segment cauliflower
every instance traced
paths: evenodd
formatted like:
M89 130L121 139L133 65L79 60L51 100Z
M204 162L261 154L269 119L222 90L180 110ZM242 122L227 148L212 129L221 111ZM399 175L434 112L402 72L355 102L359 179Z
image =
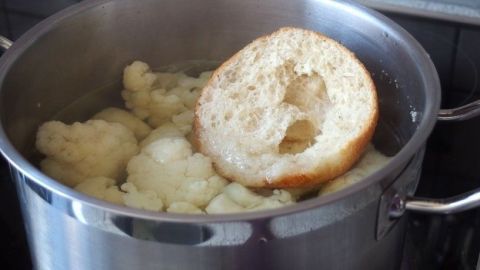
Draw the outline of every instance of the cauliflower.
M262 196L257 194L238 183L232 183L224 188L223 192L212 200L205 209L207 213L212 214L232 213L276 208L294 203L294 200L289 192L282 190L273 190L272 195L268 196Z
M130 66L125 67L123 77L123 83L125 88L131 91L138 92L150 90L152 86L157 79L157 77L154 73L150 72L150 68L147 64L140 61L134 61Z
M128 160L138 152L138 145L133 133L122 125L117 123L110 123L103 120L90 120L84 123L77 122L71 125L67 125L58 121L52 121L44 123L38 130L36 140L36 148L47 157L40 164L42 170L48 175L69 186L74 186L82 182L87 178L104 176L114 179L118 179L122 177Z
M177 85L179 78L186 76L185 74L181 72L177 73L169 73L155 72L157 73L153 73L157 76L157 80L155 82L154 86L155 88L168 89L166 90L171 89L175 87Z
M167 210L167 212L177 213L194 214L204 214L204 213L201 209L194 205L190 203L184 202L173 202Z
M162 211L164 206L162 201L154 191L150 190L143 191L139 191L136 186L132 183L124 183L120 188L127 193L123 195L123 201L126 206L147 210L156 211Z
M135 61L130 65L125 68L124 73L124 79L123 79L125 90L122 91L122 96L126 103L126 107L132 110L135 115L142 119L146 119L150 125L157 127L165 122L170 120L171 116L187 110L180 98L175 95L167 94L167 89L163 88L155 88L156 85L167 86L160 83L156 82L159 78L156 74L150 71L150 67L145 63L139 61Z
M186 76L180 76L178 80L178 86L170 90L169 93L178 96L182 101L187 108L191 110L195 107L196 100L197 100L203 87L206 85L213 72L212 71L208 71L200 74L198 78L194 78Z
M124 110L112 107L110 107L101 111L93 116L92 119L99 119L104 120L108 122L112 122L121 124L133 132L138 141L145 139L151 131L151 128L145 123L130 113Z
M122 93L126 106L133 113L117 108L109 107L95 114L90 121L69 125L56 121L45 122L37 131L36 148L47 157L39 164L45 173L65 184L74 187L78 191L102 200L131 207L154 211L164 211L173 213L212 214L232 213L277 208L293 203L306 194L319 192L319 196L339 190L358 181L384 165L389 160L370 145L363 157L353 169L334 180L315 188L296 188L281 190L258 189L254 191L237 183L230 183L215 173L210 158L200 153L195 153L191 142L193 135L192 130L195 103L201 91L212 75L211 71L201 73L197 79L180 72L176 73L152 72L146 63L136 61L124 68L123 79L124 89ZM115 182L127 176L126 182L119 187Z
M192 78L182 73L171 74L169 73L156 73L152 72L147 64L139 61L135 61L130 65L125 68L123 80L125 90L121 91L127 108L131 109L134 114L142 120L146 119L149 124L154 127L158 127L168 121L171 121L171 117L193 108L201 90L212 73L206 72L202 73L199 78Z
M215 174L210 158L198 153L192 154L191 144L183 137L171 137L169 138L162 138L145 146L139 154L131 159L127 167L128 175L127 182L135 184L140 190L151 190L156 192L167 208L176 202L185 202L201 208L207 205L212 198L219 194L228 181Z
M182 133L187 134L191 132L193 124L194 116L194 112L191 110L189 110L184 112L177 115L172 116L172 121Z
M180 130L177 125L174 124L170 122L168 122L164 124L153 130L144 140L139 143L140 147L142 148L153 142L154 142L162 138L178 137L182 137L186 134Z
M224 194L220 194L213 199L205 209L205 211L209 214L225 214L232 213L245 212L246 210L244 207L238 204L231 199L226 195Z
M116 181L113 179L105 177L92 177L94 178L89 178L85 180L81 183L74 187L76 190L83 193L99 199L118 204L123 204L123 194L116 185Z
M371 145L369 145L366 152L356 165L343 175L336 178L323 185L322 186L319 192L319 196L335 192L351 185L357 182L371 174L380 168L389 161L389 158L385 156L379 152Z
M201 89L205 86L212 75L214 71L205 71L200 74L198 78L188 77L190 76L179 76L178 82L178 86L183 87L189 89L195 89L193 88Z

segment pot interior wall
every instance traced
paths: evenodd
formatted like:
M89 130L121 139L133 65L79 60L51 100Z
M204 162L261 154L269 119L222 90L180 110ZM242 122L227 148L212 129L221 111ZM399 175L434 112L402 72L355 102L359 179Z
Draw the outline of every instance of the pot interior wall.
M120 104L121 78L123 67L135 59L146 61L153 67L160 67L192 60L221 62L255 38L284 26L297 26L319 31L339 41L355 53L371 73L378 89L380 104L380 123L375 136L375 145L387 154L394 154L409 140L422 120L429 90L425 88L425 80L417 63L418 59L410 55L403 40L382 23L335 1L258 1L254 0L238 1L209 0L200 2L187 0L163 1L148 0L144 1L113 1L94 6L67 17L68 11L42 24L21 39L6 57L19 56L8 69L0 91L0 112L4 129L15 147L25 156L31 157L36 129L43 122L53 118L66 107L83 98L83 102L71 107L72 114L65 121L84 120L98 110L110 104ZM36 36L34 31L42 31L42 35Z

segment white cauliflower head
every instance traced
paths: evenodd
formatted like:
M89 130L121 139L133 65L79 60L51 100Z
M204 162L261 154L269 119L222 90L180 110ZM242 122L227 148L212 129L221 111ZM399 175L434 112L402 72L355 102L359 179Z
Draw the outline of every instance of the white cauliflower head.
M187 110L181 100L178 96L169 94L164 94L163 90L153 90L151 93L151 101L148 108L149 116L147 120L150 125L154 127L157 127L170 120L172 116L178 114Z
M288 191L284 190L274 190L270 196L263 196L254 192L238 183L232 183L224 188L223 192L214 198L205 209L208 214L218 214L242 212L277 208L294 203L294 199Z
M124 69L124 77L123 81L125 89L121 94L126 103L126 107L132 110L135 115L143 120L146 119L150 125L155 127L159 126L165 122L170 120L171 116L187 110L183 103L178 96L166 94L167 89L163 88L172 84L169 76L159 76L151 71L149 66L145 63L139 61L135 61ZM168 79L169 83L162 83L159 78Z
M210 158L198 153L192 154L191 146L185 138L177 137L170 138L163 138L149 144L144 147L139 155L132 158L129 163L127 168L128 174L127 182L134 183L140 190L150 190L155 191L165 204L167 208L176 202L186 202L200 208L204 207L214 197L219 194L228 181L215 174Z
M194 112L191 110L189 110L184 112L177 115L172 116L172 122L176 125L179 130L186 134L190 133L192 129L194 118Z
M162 201L154 191L150 190L138 190L136 186L132 183L125 183L120 187L125 193L123 196L123 201L125 205L130 207L153 211L162 211L164 206Z
M385 165L390 159L390 158L384 155L378 151L371 145L369 145L357 164L346 173L332 180L321 186L319 193L319 196L335 192L347 187L361 180L369 175L373 173Z
M76 190L83 193L93 197L113 203L119 204L123 204L123 194L116 185L116 181L113 179L105 177L92 177L94 178L89 178L84 181L76 186L75 187Z
M173 94L179 97L183 102L186 107L191 110L195 107L196 100L197 100L203 87L206 85L213 72L209 71L200 74L199 78L195 78L184 75L185 76L179 76L178 80L178 84L175 88L171 89L168 93Z
M43 171L50 176L69 186L74 186L82 182L88 178L101 176L116 179L121 178L124 174L125 168L128 160L138 152L138 147L136 139L132 132L119 123L110 123L103 120L90 120L84 123L77 122L71 125L67 125L58 121L52 121L44 123L38 130L36 140L36 148L47 157L40 164Z
M112 107L109 107L99 112L92 117L92 119L99 119L104 120L108 122L112 122L121 124L133 132L138 141L145 139L152 130L149 126L138 118L133 115L129 112L124 110Z
M152 72L147 64L139 61L135 61L124 69L124 79L123 79L125 90L122 91L122 96L126 103L126 107L132 110L133 113L142 120L146 120L152 127L157 127L168 121L171 121L171 117L193 108L200 91L204 86L211 75L211 72L205 72L201 74L199 78L192 78L182 73L156 73Z
M204 213L201 209L194 205L190 203L186 202L173 202L167 210L167 212L175 213L194 214L204 214Z
M182 132L178 127L178 126L170 122L167 122L152 131L144 140L139 143L140 147L142 148L153 142L154 142L162 138L181 137L183 137L186 133Z
M189 137L193 134L191 132L192 128L194 115L193 111L188 110L178 115L172 116L172 122L167 122L158 127L151 132L144 140L140 142L140 147L142 148L147 145L157 140L162 138L177 137L186 137L190 141Z
M139 61L134 61L132 64L125 67L123 77L123 83L125 88L135 92L139 91L143 91L150 90L157 78L157 76L150 71L150 67L146 63Z

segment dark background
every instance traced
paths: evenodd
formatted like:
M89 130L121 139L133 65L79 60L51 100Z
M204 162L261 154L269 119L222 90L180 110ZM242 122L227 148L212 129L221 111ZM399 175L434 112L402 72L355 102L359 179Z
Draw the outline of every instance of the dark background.
M428 51L436 66L441 79L444 108L458 106L480 98L480 27L444 21L392 14L386 14L410 32ZM417 194L437 198L452 196L480 186L480 142L480 118L457 123L438 123L428 143L422 178ZM431 216L412 214L407 238L408 260L405 269L475 269L480 249L480 232L474 228L480 228L480 211L472 210L465 213L447 216ZM14 187L9 177L8 165L0 158L0 255L0 265L2 269L31 269L30 261ZM77 2L73 0L0 0L0 34L14 40L43 19L52 14Z

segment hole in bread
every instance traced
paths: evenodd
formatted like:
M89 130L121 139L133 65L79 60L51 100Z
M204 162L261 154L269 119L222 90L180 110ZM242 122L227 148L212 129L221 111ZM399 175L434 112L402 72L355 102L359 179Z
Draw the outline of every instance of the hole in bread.
M210 122L209 122L211 127L214 128L218 127L217 126L217 122L218 123L217 117L216 115L212 115L210 118Z
M326 88L325 83L321 76L316 73L312 73L314 74L308 75L304 74L297 77L290 82L287 87L283 102L293 105L297 107L302 111L308 111L312 109L319 100L323 100L328 99L326 92Z
M279 154L293 154L300 153L304 151L314 143L314 139L316 134L314 125L310 121L306 120L298 120L291 125L287 128L285 136L279 145Z
M227 121L231 119L233 115L233 113L229 111L230 112L226 112L224 116L224 120Z
M265 80L265 76L261 74L257 76L257 80L259 83L263 83Z

